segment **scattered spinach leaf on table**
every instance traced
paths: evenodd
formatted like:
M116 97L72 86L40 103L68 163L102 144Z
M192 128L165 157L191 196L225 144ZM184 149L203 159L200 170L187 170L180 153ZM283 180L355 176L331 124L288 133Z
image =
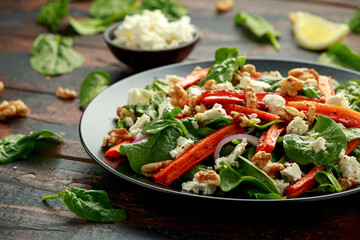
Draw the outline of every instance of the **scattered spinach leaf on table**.
M79 96L80 100L80 106L83 106L91 102L93 98L94 98L100 93L107 88L110 82L110 77L108 73L104 71L100 70L95 70L88 74L84 80L80 88L80 92Z
M278 38L280 37L280 33L276 31L272 25L267 21L263 18L259 16L253 14L249 14L242 11L240 11L235 15L234 19L235 23L239 25L246 25L258 38L262 38L266 37L272 43L276 50L280 50L280 45L277 39Z
M11 162L16 159L25 159L30 152L33 151L37 138L40 136L47 138L54 137L52 136L62 137L66 134L62 133L55 133L49 130L40 130L29 135L17 134L13 135L9 135L1 139L0 140L0 164Z
M73 40L68 37L62 37L58 35L43 33L38 36L35 40L32 47L31 52L30 63L33 69L37 72L44 75L55 75L68 73L82 66L84 59L81 55L72 48L73 44Z
M178 1L170 0L146 0L141 3L140 7L136 10L137 13L142 11L146 9L149 10L154 10L158 9L162 11L162 12L168 19L173 20L177 20L181 18L183 16L189 15L189 12L185 5Z
M360 32L360 8L358 8L356 12L352 15L348 22L348 24L351 30L356 32Z
M45 200L58 198L74 213L78 216L86 219L91 221L102 222L118 222L122 221L126 219L126 212L122 209L115 209L111 204L108 196L106 192L102 190L87 190L73 187L69 190L66 189L56 195L51 195L45 196L41 199Z
M96 0L92 2L92 3L89 10L89 14L93 17L102 19L110 16L116 14L119 10L120 9L124 9L130 6L131 5L136 1L132 0Z
M63 18L67 13L67 4L68 0L60 0L58 1L52 2L48 2L43 5L37 17L37 22L41 24L45 24L48 25L53 32L58 32L60 29L60 23Z
M355 53L346 45L342 43L337 43L333 45L327 51L323 53L318 57L317 62L330 65L346 68L358 71L360 71L360 55L359 55Z

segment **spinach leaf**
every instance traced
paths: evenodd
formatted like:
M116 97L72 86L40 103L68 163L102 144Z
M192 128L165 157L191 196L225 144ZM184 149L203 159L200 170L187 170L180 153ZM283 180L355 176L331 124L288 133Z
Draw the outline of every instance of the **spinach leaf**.
M11 162L16 159L25 159L30 152L33 151L37 138L40 136L47 138L54 136L62 137L66 134L62 133L54 133L48 130L43 130L32 133L31 135L26 135L20 134L10 135L0 139L0 164Z
M57 198L61 200L70 210L78 216L86 219L91 221L102 222L118 222L122 221L126 219L126 212L122 209L114 209L110 202L109 198L106 192L102 190L87 190L73 187L69 190L66 189L56 195L51 195L45 196L41 199L45 200Z
M339 192L343 191L337 179L341 176L340 175L339 171L334 165L330 164L327 167L326 171L320 171L315 174L315 178L316 180L319 184L318 191L326 193L327 192Z
M192 117L188 117L190 118L185 118L181 119L181 121L184 125L190 134L191 134L197 138L203 138L213 132L228 124L232 123L232 120L228 118L224 117L219 117L208 122L207 122L202 126L196 129L194 127L191 122L196 120ZM196 140L197 141L200 139Z
M246 25L258 38L262 38L266 37L272 43L276 50L280 50L280 45L277 39L278 38L280 37L280 33L276 31L272 25L267 21L263 18L259 16L253 14L249 14L242 11L240 11L235 15L234 19L235 23L239 25Z
M305 84L301 91L300 90L299 95L301 95L306 96L312 98L319 98L322 94L322 93L318 88L317 86L313 84L309 84L305 82Z
M340 123L338 123L339 125L346 137L346 141L349 142L356 139L360 138L360 128L353 127L347 128L342 124Z
M158 117L158 105L156 104L150 104L148 105L143 105L145 106L139 105L135 105L129 108L130 109L134 109L136 116L142 116L144 114L148 115L151 119L154 119Z
M228 163L224 161L220 163L222 168L219 174L221 179L220 187L222 191L227 192L233 190L237 187L244 182L250 183L258 188L263 192L268 193L274 193L278 194L279 193L272 180L267 174L258 168L248 160L240 156L238 160L239 163L239 167L233 168Z
M155 92L160 92L164 94L165 95L169 92L170 84L165 81L161 79L156 79L153 83L146 86L145 89L148 90Z
M140 7L135 11L137 12L141 12L146 9L150 10L154 10L157 9L161 10L166 17L171 20L175 20L179 19L183 16L189 15L189 12L187 8L181 2L172 0L146 0L142 2Z
M360 8L358 8L356 12L352 15L348 22L348 24L351 30L355 31L356 32L360 32Z
M80 92L79 96L80 100L80 106L83 106L91 102L93 98L95 98L97 95L108 87L110 81L110 77L108 73L104 71L100 70L95 70L88 74L84 80L80 88Z
M353 52L351 50L349 47L342 43L336 43L329 48L327 52L322 53L317 60L317 62L325 64L337 66L352 69L358 71L360 71L360 56Z
M326 150L315 153L308 145L313 142L314 138L307 136L301 136L293 134L289 134L285 135L283 139L284 149L287 156L290 160L295 162L301 165L311 164L315 164L317 166L325 166L329 164L335 163L338 161L337 157L342 149L346 149L346 137L341 128L336 122L326 117L319 115L316 123L314 127L311 131L319 134L318 137L323 137L326 142Z
M215 53L215 64L211 68L208 73L206 77L200 81L199 85L204 85L207 80L213 79L218 83L231 82L233 74L237 72L239 68L245 65L246 60L245 56L239 56L237 48L218 48Z
M360 99L360 81L355 79L344 82L335 89L336 94L342 93L349 101L351 98L355 98Z
M151 134L155 134L160 132L166 128L172 126L176 126L180 128L183 132L185 134L189 133L188 132L186 128L182 122L178 119L176 118L179 113L181 113L181 108L177 107L173 108L175 109L165 109L163 115L159 118L155 119L147 124L142 130L142 134L150 133Z
M201 164L197 164L189 170L180 176L180 180L184 182L188 181L192 181L194 177L195 174L200 171L204 171L208 170L208 166Z
M115 14L120 10L128 7L135 2L133 1L135 0L96 0L92 2L92 3L89 10L90 15L96 18L105 18Z
M138 142L134 143L121 145L120 149L121 155L126 155L129 161L131 167L136 173L140 174L142 172L140 170L143 165L150 163L162 161L172 159L172 158L169 152L174 149L177 145L177 140L180 136L184 136L182 130L177 126L172 125L162 129L162 130Z
M68 0L57 0L59 1L52 2L48 2L43 5L38 16L37 17L37 22L41 24L45 24L49 26L53 32L58 32L60 28L60 23L62 19L67 13L67 4Z
M39 73L45 75L54 75L63 74L71 72L77 68L81 67L84 61L83 57L78 53L72 49L73 44L73 40L68 37L60 37L60 35L46 34L45 33L39 35L35 40L32 47L31 52L30 63L33 69Z
M269 84L271 87L265 91L272 92L276 92L274 91L278 88L280 88L279 82L285 78L281 77L277 77L269 75L263 75L258 78L257 77L257 81L261 81Z

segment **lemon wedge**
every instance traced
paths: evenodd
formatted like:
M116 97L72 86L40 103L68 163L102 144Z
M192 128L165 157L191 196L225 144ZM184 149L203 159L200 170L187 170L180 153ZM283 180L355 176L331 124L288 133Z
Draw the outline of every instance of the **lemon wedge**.
M324 50L328 48L332 45L339 42L346 37L349 31L349 27L347 24L339 23L332 22L320 17L306 12L298 11L298 12L290 14L290 19L293 24L292 28L293 30L294 36L299 45L306 49L311 50Z

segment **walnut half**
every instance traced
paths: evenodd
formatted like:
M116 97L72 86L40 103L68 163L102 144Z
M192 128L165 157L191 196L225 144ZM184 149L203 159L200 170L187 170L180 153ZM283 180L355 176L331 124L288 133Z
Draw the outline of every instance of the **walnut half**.
M1 102L0 107L0 118L9 117L23 117L27 116L30 110L29 109L24 103L23 101L19 100L15 100L13 101L5 101Z

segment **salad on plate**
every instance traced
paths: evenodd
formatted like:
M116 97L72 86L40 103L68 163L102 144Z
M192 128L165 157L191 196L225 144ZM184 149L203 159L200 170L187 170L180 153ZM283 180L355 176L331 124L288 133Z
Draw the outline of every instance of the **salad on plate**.
M134 172L153 179L155 182L196 194L244 198L269 199L283 199L340 192L358 186L360 179L360 131L360 80L352 79L341 84L330 76L322 75L314 69L301 67L290 69L285 77L275 69L268 72L258 72L255 65L246 64L246 57L239 54L237 48L219 48L215 54L215 64L206 68L197 67L186 76L167 75L164 79L158 79L144 88L133 88L129 90L127 104L116 109L119 119L114 129L110 129L103 141L105 157L111 159L126 158Z

